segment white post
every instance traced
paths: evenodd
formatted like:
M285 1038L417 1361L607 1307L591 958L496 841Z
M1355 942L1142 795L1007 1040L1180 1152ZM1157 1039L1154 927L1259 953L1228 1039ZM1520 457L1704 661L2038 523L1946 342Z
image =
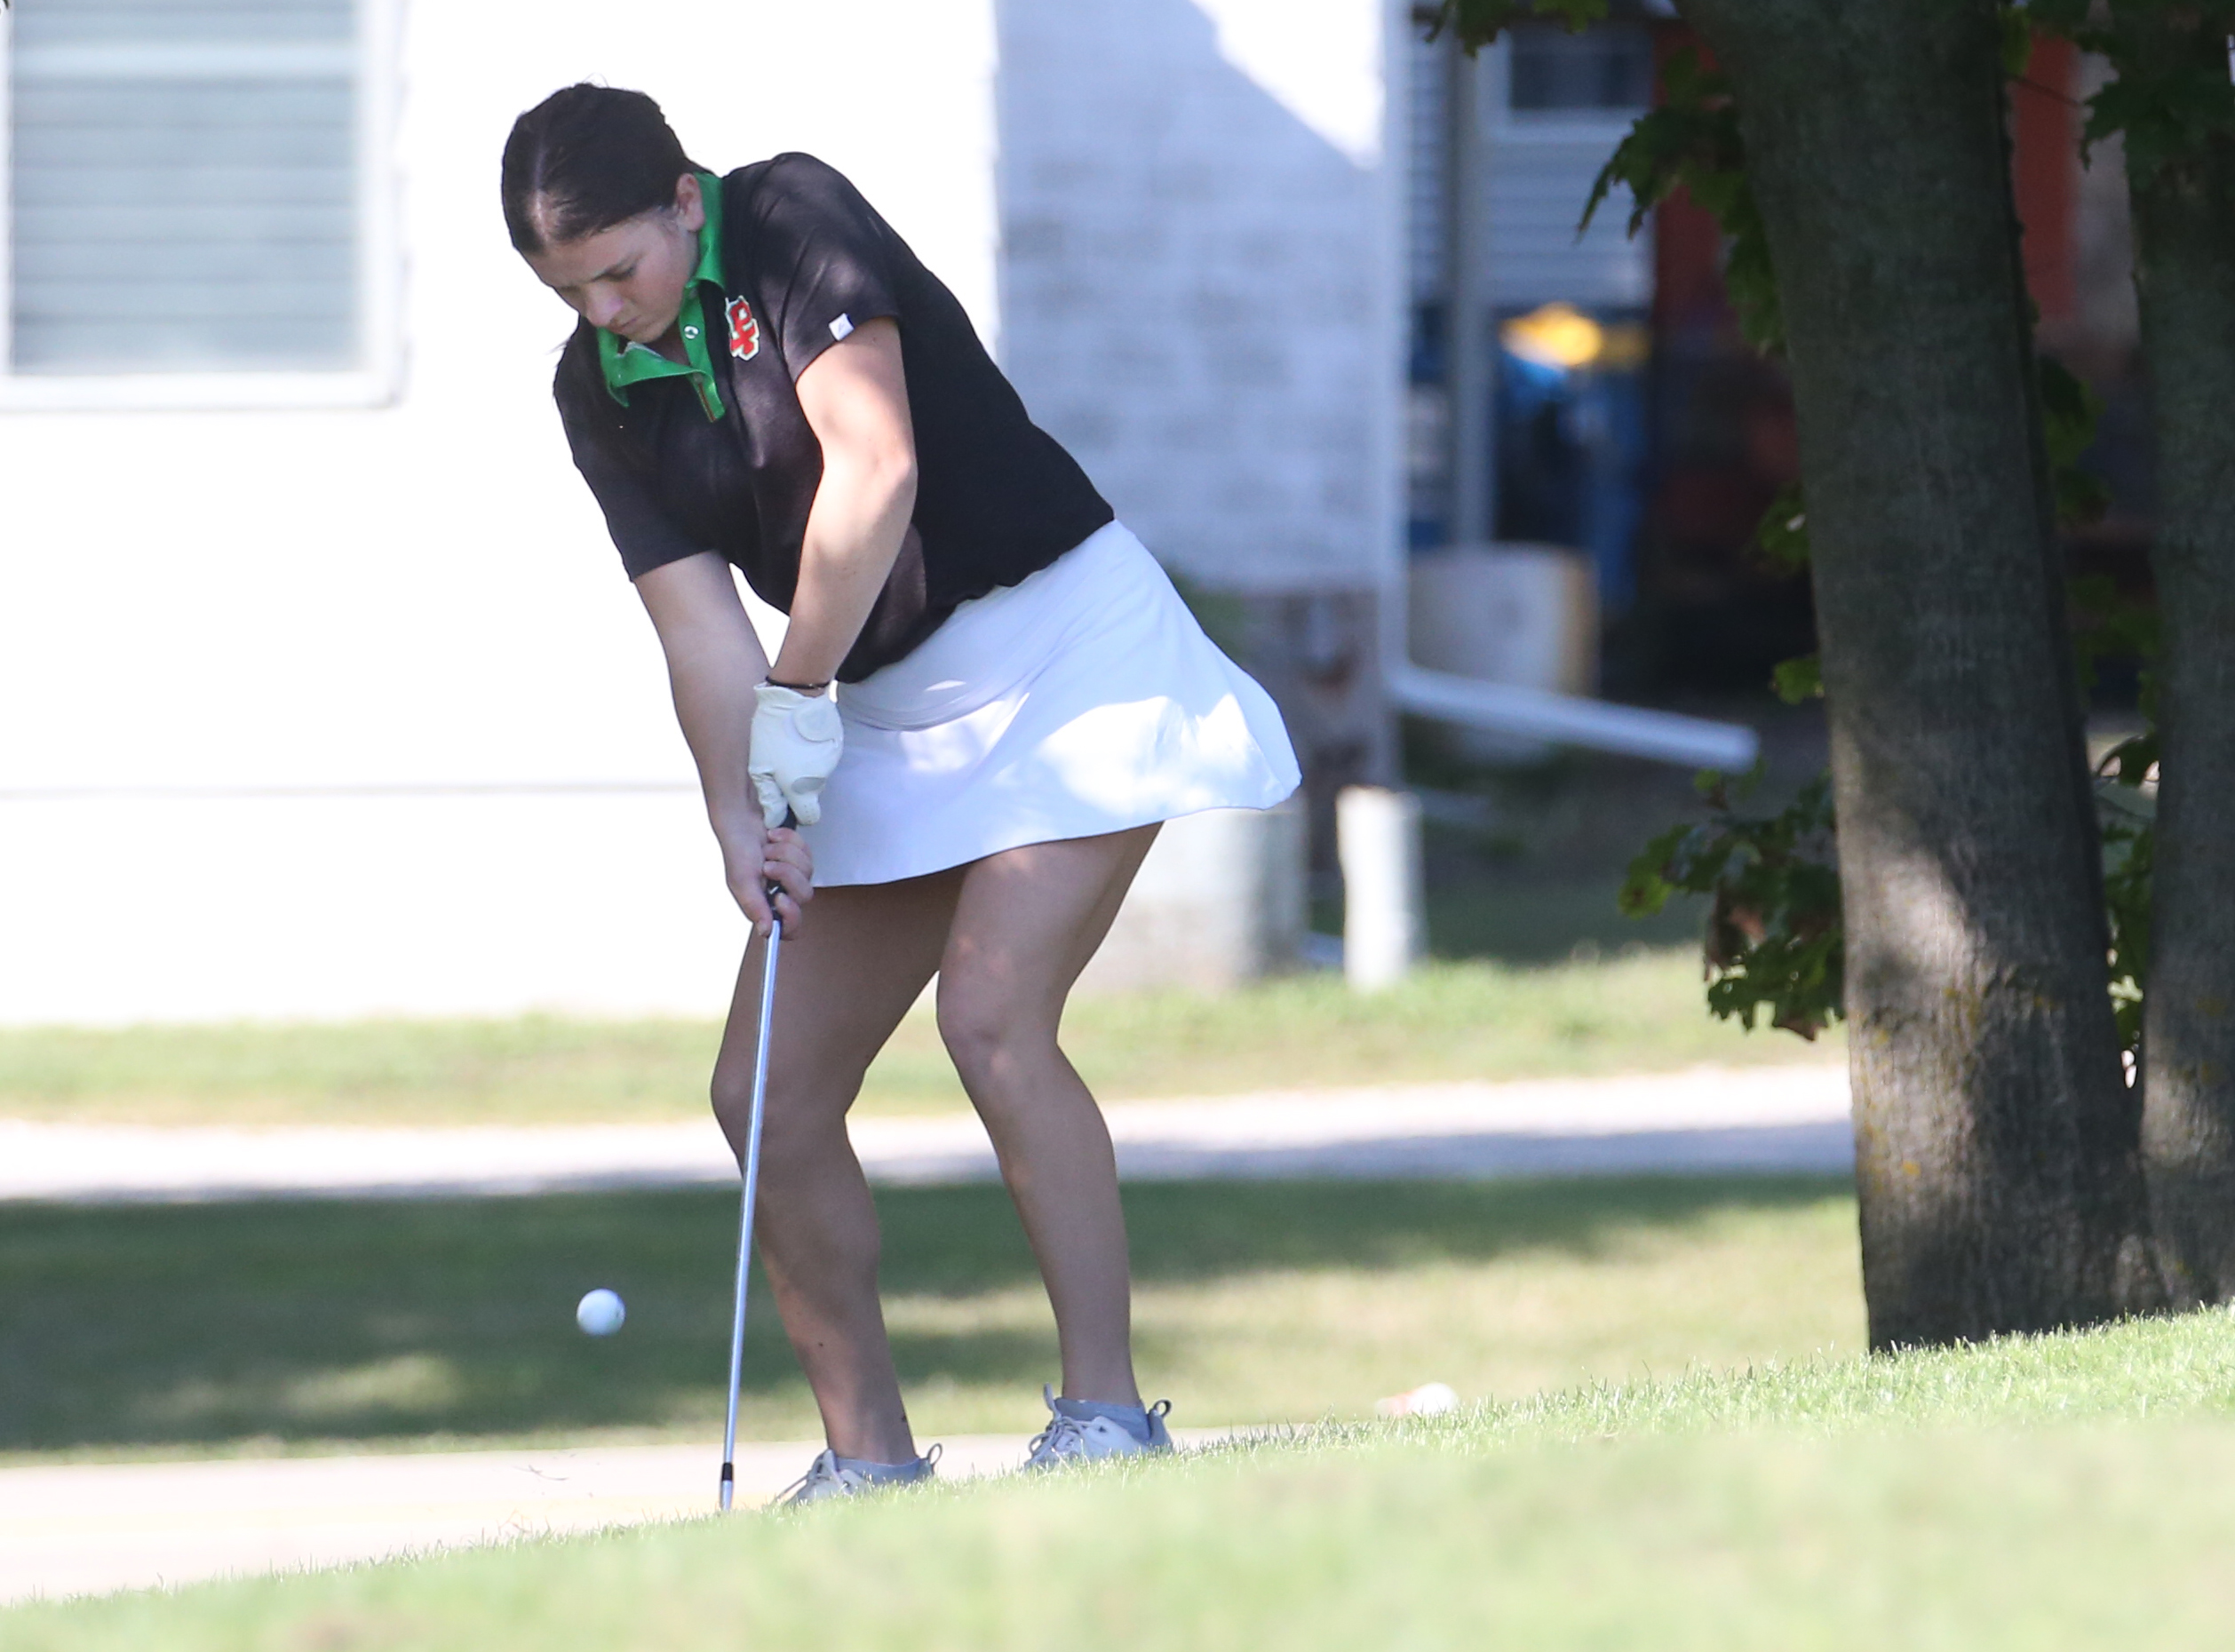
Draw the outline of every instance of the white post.
M1354 991L1371 992L1394 986L1425 953L1424 894L1419 800L1408 793L1372 787L1344 788L1337 798L1338 853L1345 887L1344 963L1346 979Z

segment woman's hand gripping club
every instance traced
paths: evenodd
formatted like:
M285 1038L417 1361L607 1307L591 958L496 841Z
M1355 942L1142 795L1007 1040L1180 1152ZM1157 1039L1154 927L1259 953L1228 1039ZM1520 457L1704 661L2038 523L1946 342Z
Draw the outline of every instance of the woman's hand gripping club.
M744 830L734 835L737 841L724 840L725 875L729 889L758 936L768 938L775 923L793 926L800 921L802 909L812 898L812 856L803 839L789 827L775 826L757 834Z
M771 921L797 922L799 905L810 897L811 859L804 841L784 823L791 817L810 826L820 819L819 793L843 751L842 726L835 705L826 697L764 681L755 688L756 706L749 737L748 774L764 826L759 868L733 864L728 868L731 889L760 935L768 936Z

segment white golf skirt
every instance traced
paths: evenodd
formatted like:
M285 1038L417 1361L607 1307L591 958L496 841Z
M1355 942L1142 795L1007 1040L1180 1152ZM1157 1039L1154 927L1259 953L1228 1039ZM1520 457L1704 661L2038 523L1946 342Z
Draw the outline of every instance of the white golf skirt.
M1296 790L1300 769L1271 698L1207 639L1153 557L1123 524L1112 522L1023 582L963 604L910 655L836 693L847 743L823 792L822 822L801 833L813 851L817 886L876 884L928 874L1022 846L1109 833L1214 808L1274 806Z

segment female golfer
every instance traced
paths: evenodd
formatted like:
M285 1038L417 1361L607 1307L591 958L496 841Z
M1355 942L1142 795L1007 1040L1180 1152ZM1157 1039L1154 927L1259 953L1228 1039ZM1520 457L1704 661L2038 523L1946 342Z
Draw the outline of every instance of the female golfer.
M1204 637L1162 572L1065 451L1032 423L952 296L842 176L812 157L789 153L716 178L689 161L651 98L577 84L519 117L503 154L502 203L511 238L536 274L581 316L556 373L555 395L572 450L658 634L732 894L754 926L712 1086L716 1116L742 1151L755 1056L757 950L774 915L787 925L770 1057L757 1237L786 1330L817 1399L828 1442L799 1488L802 1501L923 1477L880 1314L875 1210L843 1122L869 1064L935 971L939 1030L991 1140L1044 1277L1059 1331L1062 1386L1030 1464L1168 1449L1161 1407L1144 1409L1131 1361L1129 1263L1110 1140L1094 1100L1057 1045L1066 993L1102 939L1162 821L1205 808L1275 806L1297 785L1296 762L1270 700ZM732 567L790 623L771 667L733 584Z

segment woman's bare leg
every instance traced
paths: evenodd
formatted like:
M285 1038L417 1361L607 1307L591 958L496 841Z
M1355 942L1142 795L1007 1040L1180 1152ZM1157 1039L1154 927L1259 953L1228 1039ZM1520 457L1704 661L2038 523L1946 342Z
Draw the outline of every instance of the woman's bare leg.
M1046 1281L1061 1340L1063 1394L1070 1399L1126 1405L1141 1404L1131 1358L1129 1263L1110 1138L1094 1098L1058 1047L1057 1032L1070 988L1102 941L1158 829L1151 826L1100 837L1029 846L989 857L965 869L940 969L939 1020L942 1035L989 1133Z
M897 1464L916 1456L878 1297L879 1232L870 1189L845 1131L845 1116L871 1060L924 988L941 959L962 877L960 870L893 884L819 891L803 921L783 939L773 1021L755 1239L786 1330L817 1400L829 1444L840 1456ZM713 1081L714 1109L734 1149L742 1156L748 1131L763 944L756 940L744 961Z

